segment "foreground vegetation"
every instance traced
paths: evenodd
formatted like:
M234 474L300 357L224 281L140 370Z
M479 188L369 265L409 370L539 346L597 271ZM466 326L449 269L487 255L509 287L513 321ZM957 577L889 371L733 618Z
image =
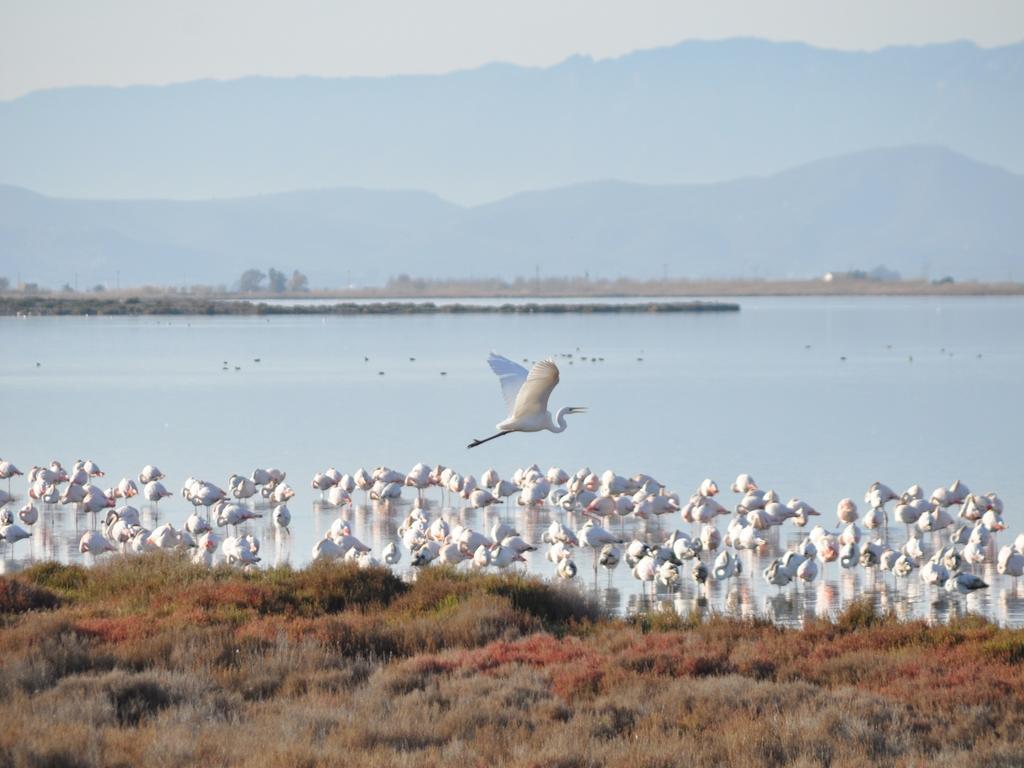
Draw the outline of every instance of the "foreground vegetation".
M630 621L609 619L573 590L518 576L481 576L428 568L410 585L383 570L333 564L247 573L224 569L209 571L160 555L119 561L91 569L46 563L0 581L0 765L436 766L911 765L1020 765L1024 760L1024 633L970 618L941 628L876 616L860 603L837 620L793 632L765 623L718 619L687 621L661 613Z

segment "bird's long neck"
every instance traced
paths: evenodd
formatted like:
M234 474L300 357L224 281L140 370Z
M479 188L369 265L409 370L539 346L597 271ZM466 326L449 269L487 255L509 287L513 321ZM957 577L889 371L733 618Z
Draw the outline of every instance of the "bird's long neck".
M550 430L551 432L558 433L562 432L566 429L567 425L565 418L566 413L569 411L569 407L563 407L557 411L555 416L554 425Z

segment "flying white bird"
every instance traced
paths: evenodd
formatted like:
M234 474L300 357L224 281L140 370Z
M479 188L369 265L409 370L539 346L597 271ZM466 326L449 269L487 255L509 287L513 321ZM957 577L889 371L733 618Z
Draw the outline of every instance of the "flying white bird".
M564 431L567 427L565 415L586 412L584 407L564 407L558 410L553 418L547 406L551 393L559 381L559 369L551 359L537 362L530 371L506 358L492 353L488 359L489 366L499 378L503 395L509 410L507 418L496 426L497 433L482 440L476 439L466 447L471 448L513 432L536 432L546 430L556 433Z

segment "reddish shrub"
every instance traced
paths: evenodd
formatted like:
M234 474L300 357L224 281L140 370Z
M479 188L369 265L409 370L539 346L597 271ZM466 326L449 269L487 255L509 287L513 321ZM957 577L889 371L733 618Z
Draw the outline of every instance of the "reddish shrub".
M550 669L550 676L553 693L564 700L570 702L581 697L593 696L598 694L604 689L605 670L598 666L579 662L565 667Z
M224 607L264 612L279 602L275 599L274 590L269 585L239 581L229 581L220 583L202 582L193 584L181 592L178 602L205 610L214 610Z
M77 632L105 643L115 644L144 637L157 630L157 625L153 622L136 615L128 616L84 618L75 622L74 627Z
M483 648L468 652L463 657L463 666L480 671L491 669L508 664L525 664L541 667L556 666L576 662L586 658L592 661L597 660L597 655L592 649L588 649L579 639L571 637L559 639L545 633L537 633L515 641L499 641L491 643Z

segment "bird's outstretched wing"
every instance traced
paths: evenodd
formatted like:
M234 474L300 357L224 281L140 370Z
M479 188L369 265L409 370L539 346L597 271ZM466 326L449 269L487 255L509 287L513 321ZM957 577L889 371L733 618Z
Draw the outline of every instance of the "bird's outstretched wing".
M499 378L503 395L510 415L513 411L520 391L527 380L530 373L526 368L502 356L492 352L487 359L492 370Z
M511 414L511 418L522 418L534 416L547 412L549 398L551 393L559 381L559 370L556 364L551 360L544 360L536 363L530 371L525 381L519 390Z

